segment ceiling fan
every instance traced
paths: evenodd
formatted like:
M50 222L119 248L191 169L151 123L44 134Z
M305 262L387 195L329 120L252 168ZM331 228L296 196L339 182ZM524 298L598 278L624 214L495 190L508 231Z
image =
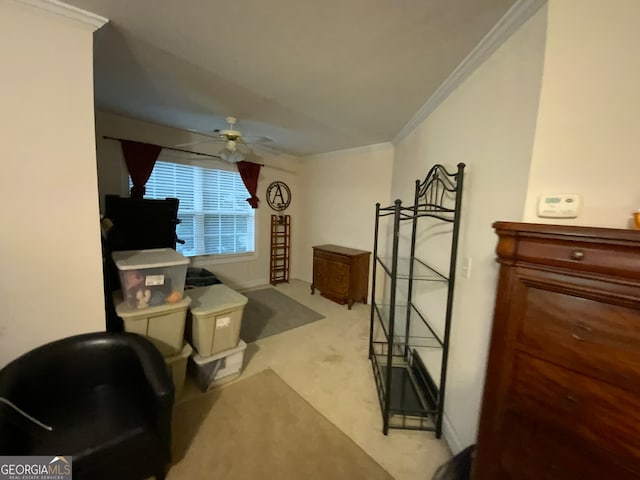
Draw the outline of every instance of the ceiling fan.
M269 153L278 154L279 152L266 144L273 142L273 139L267 136L245 136L235 127L238 120L234 117L227 117L228 129L217 129L210 133L206 133L194 130L187 130L193 133L212 138L209 140L199 141L176 145L176 147L184 147L198 145L206 143L213 143L224 144L224 148L218 153L221 159L231 163L236 163L244 159L246 155L253 152L249 145L254 146Z

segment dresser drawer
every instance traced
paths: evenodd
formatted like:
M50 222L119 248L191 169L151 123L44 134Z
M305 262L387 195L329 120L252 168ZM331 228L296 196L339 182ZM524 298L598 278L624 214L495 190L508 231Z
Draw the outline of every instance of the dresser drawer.
M533 280L519 277L520 284L518 288L524 289L520 296L524 299L524 304L517 307L520 324L517 338L519 343L553 361L586 374L640 392L640 311L621 305L591 299L550 290L554 286L541 283L532 276Z
M530 415L520 416L514 412L508 411L505 417L504 428L501 435L501 454L495 469L500 472L496 477L500 479L523 480L603 480L603 472L607 472L606 478L621 480L637 479L638 475L608 457L606 452L585 450L584 446L573 438Z
M314 251L314 258L320 259L324 259L329 261L347 264L351 263L350 257L334 253L316 249Z
M589 450L606 453L611 460L637 469L640 464L640 398L628 391L596 380L524 354L520 353L515 356L514 369L516 375L511 385L507 409L519 412L524 416L540 419L566 437L571 444L582 445Z
M580 242L557 239L541 238L523 238L518 241L517 248L517 256L518 260L544 265L556 266L570 269L576 271L587 271L627 277L637 279L640 268L640 250L635 246L616 246L615 248L610 245L594 243L588 241Z

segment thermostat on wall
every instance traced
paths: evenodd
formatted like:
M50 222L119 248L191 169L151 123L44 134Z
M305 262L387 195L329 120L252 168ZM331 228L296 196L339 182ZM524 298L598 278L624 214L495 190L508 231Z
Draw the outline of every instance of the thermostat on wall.
M574 194L554 194L550 195L542 195L539 200L537 214L539 217L552 218L574 218L578 216L581 205L581 199L580 195Z

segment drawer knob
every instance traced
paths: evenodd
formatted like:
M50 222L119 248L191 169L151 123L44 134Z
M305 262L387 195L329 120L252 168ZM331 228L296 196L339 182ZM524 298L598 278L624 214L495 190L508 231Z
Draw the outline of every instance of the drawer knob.
M583 330L587 332L591 332L592 330L592 328L585 324L581 321L577 321L575 325L576 327Z
M566 399L573 404L577 404L578 402L578 398L572 394L570 393L566 395Z
M571 252L570 257L573 260L580 261L584 259L585 255L583 251L579 250L575 250Z
M586 340L581 336L575 333L572 333L571 336L578 341L583 342Z

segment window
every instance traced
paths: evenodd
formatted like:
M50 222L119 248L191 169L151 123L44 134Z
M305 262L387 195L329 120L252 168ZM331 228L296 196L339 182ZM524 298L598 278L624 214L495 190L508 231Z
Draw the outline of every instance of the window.
M243 183L239 173L195 166L157 161L151 176L146 185L145 198L160 199L171 197L179 199L178 217L182 221L177 227L177 238L186 241L184 245L177 244L177 251L186 256L217 254L231 254L253 252L255 223L254 211L246 200L250 196Z

